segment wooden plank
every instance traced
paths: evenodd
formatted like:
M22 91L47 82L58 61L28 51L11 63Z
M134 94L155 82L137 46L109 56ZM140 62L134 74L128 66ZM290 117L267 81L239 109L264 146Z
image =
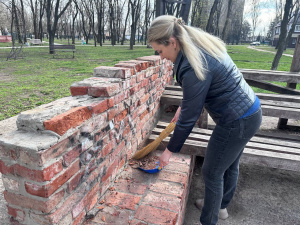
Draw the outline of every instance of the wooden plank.
M242 73L244 78L247 80L247 79L265 81L276 81L292 83L300 83L300 75L299 73L287 72L279 71L281 72L268 71L258 70L254 70L240 69L241 73Z
M286 159L300 162L300 155L290 154L281 152L265 151L262 149L257 149L246 146L243 154L247 155L266 156L272 158ZM205 152L207 147L207 142L203 142L187 139L180 152L180 153L187 154L191 154L186 152L193 152L193 154L200 156L205 156ZM159 146L159 149L164 149L167 145L170 140L169 136L162 141L162 145ZM149 142L153 141L159 136L157 135L150 135L149 140Z
M275 106L262 105L262 113L264 116L277 117L299 120L300 118L300 109L293 109L291 108L287 109Z
M276 94L260 93L256 93L256 95L260 98L258 99L273 100L280 101L291 102L295 102L300 103L300 96L288 95L280 94Z
M241 159L241 163L247 163L275 168L290 170L296 171L300 171L300 156L298 155L287 154L279 152L271 152L260 150L250 148L246 147L242 155ZM197 141L187 140L186 141L181 150L180 153L184 154L195 155L204 157L207 145L207 143ZM170 138L169 137L163 140L158 148L163 150L168 143ZM150 135L149 141L155 140L158 135Z
M299 149L300 149L300 141L299 136L297 139L295 138L288 139L282 135L279 138L275 133L273 138L269 133L269 135L265 137L261 137L257 135L253 137L250 141L254 143L263 143L271 145L275 145L279 146L288 147ZM212 132L212 130L197 128L198 127L194 127L192 130L192 134L193 133L201 135L211 136ZM154 134L158 134L162 132L163 128L164 130L168 124L169 123L159 122L158 122L157 126L153 131Z
M262 100L271 100L289 102L293 102L300 103L300 96L289 95L283 94L278 94L260 93L256 93L257 96ZM175 90L171 88L170 90L169 88L164 91L164 95L178 96L182 97L182 93L183 95L181 88L179 89L175 89Z
M292 144L287 142L283 142L278 145L273 144L271 143L267 143L263 142L262 138L259 139L261 140L257 139L254 142L255 138L247 143L246 147L247 147L260 150L272 152L279 153L291 154L300 156L300 154L299 143L292 143L294 144L298 144L298 147L294 147L293 145L289 145L292 147L288 147L283 144L287 143L285 144ZM208 143L209 139L210 139L210 135L204 135L191 132L187 140L191 140L196 141L200 143ZM163 129L154 128L152 135L153 134L158 136Z
M247 83L252 86L266 90L282 94L299 95L300 95L300 91L293 89L294 88L283 87L279 85L274 84L263 81L259 81L251 79L246 79Z
M283 101L271 100L266 100L262 99L261 101L261 105L276 106L283 108L287 109L285 110L294 109L300 109L300 103L290 102Z

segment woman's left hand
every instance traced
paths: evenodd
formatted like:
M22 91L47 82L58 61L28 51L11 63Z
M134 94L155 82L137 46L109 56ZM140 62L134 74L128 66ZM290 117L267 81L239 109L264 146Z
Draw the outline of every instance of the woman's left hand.
M169 164L169 160L171 157L172 156L172 152L170 151L166 148L164 152L162 154L159 159L159 166L162 168L168 165Z

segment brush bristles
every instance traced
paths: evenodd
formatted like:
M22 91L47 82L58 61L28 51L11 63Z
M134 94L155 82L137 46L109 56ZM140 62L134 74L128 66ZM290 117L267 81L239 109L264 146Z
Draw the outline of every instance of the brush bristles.
M133 159L140 159L144 157L157 148L162 140L167 137L168 137L170 133L174 130L176 125L175 122L171 122L160 134L159 137L157 137L154 141L150 143L142 149L140 151L136 152L134 156L133 155Z

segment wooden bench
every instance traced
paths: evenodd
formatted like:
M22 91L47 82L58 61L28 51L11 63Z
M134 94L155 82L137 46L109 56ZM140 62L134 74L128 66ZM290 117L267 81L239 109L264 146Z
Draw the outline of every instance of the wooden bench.
M241 158L241 163L245 163L274 168L296 171L300 171L300 137L293 135L276 135L264 132L255 135L246 146L244 150L243 154ZM191 133L182 148L180 152L184 154L200 156L204 157L208 142L212 133L212 130L194 127ZM153 130L148 142L154 141L158 137L161 132L168 124L164 122L158 122L157 127ZM164 149L167 145L171 137L167 137L167 138L163 140L158 148Z
M72 52L73 54L73 59L74 57L75 49L75 45L50 45L50 52L53 52L53 57L54 59L54 55L58 52Z
M291 119L300 120L300 95L294 96L295 95L273 94L256 93L259 98L260 98L262 107L263 115L266 116ZM178 86L173 86L169 85L171 86L167 86L165 91L161 98L161 103L169 105L178 105L181 103L182 95L182 89Z
M43 42L39 39L30 39L31 44L34 45L41 45L42 43Z

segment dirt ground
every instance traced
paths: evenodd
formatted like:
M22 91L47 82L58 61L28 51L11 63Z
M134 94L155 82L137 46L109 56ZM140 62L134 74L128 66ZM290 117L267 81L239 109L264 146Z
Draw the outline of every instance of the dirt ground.
M300 225L300 173L289 171L269 168L252 165L241 164L238 185L233 199L228 208L229 218L225 220L220 220L217 225ZM204 184L201 173L201 167L203 162L203 158L197 157L196 162L186 209L184 225L193 225L199 222L201 212L193 205L197 198L204 198ZM277 118L263 117L263 122L261 126L261 130L280 133L276 128L278 120ZM299 121L290 120L288 124L299 126ZM292 132L293 134L300 135L298 132ZM290 131L281 131L285 133Z

